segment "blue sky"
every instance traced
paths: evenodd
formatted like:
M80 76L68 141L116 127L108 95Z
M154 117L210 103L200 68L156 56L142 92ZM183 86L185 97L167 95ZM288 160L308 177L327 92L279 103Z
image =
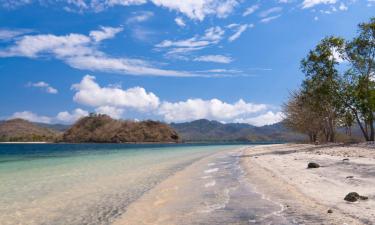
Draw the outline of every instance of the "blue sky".
M304 75L299 70L299 61L325 36L335 35L350 39L355 35L358 23L368 21L375 13L375 0L271 0L267 1L223 0L102 0L0 0L0 119L19 117L38 122L57 123L71 123L90 112L106 113L115 118L130 119L154 119L169 122L180 122L203 118L227 122L243 122L258 126L275 123L282 119L281 106L287 99L288 93L298 87Z

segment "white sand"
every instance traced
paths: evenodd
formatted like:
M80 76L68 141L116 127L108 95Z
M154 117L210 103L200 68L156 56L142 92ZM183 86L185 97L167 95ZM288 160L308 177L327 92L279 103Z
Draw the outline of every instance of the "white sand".
M246 150L242 159L242 163L247 169L249 180L264 194L270 198L284 204L287 209L284 213L297 217L302 217L302 215L308 215L312 217L320 217L323 224L375 224L375 149L368 148L360 146L340 147L330 146L324 147L320 146L283 144L284 145L275 145L251 147ZM353 191L357 192L361 195L368 196L369 200L350 203L345 201L344 198L346 194ZM308 162L316 162L322 166L316 169L307 169ZM327 209L333 209L332 215L327 213ZM350 159L343 162L344 158ZM353 176L353 178L346 178L349 176ZM308 219L305 224L309 224Z

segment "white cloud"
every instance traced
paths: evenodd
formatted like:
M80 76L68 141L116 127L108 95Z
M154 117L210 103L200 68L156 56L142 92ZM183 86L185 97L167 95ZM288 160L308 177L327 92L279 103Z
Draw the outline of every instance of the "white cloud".
M32 0L1 0L0 2L1 6L5 8L10 9L18 8L18 7L32 3Z
M275 7L268 9L261 12L260 12L259 16L263 18L263 17L267 17L272 14L281 12L282 11L282 7Z
M254 5L250 7L247 8L243 14L243 16L247 16L252 14L257 10L259 9L259 5L257 4L255 5Z
M89 113L82 109L78 108L74 110L71 113L67 111L59 112L55 117L43 116L37 114L30 111L15 112L8 118L10 119L19 118L27 120L32 122L45 123L51 124L52 123L73 123L82 117L86 117Z
M249 28L251 28L255 26L252 24L241 24L243 25L234 26L230 26L236 30L235 33L228 38L229 41L232 42L238 39L242 34L244 32Z
M147 21L148 20L155 15L153 14L155 13L148 11L139 11L141 12L136 12L132 14L134 15L130 17L127 21L128 24L134 23L138 23Z
M136 26L131 29L132 35L133 38L140 41L152 44L153 43L151 43L155 36L156 37L158 34L158 32L154 30L140 26Z
M22 56L26 57L35 58L39 56L39 54L52 54L59 58L70 57L78 55L93 54L94 50L88 47L92 40L87 36L79 34L71 34L63 36L58 36L47 34L45 35L29 35L23 36L15 41L15 45L9 47L8 49L0 51L0 57Z
M98 49L100 42L106 39L114 37L114 35L122 30L122 28L101 27L101 29L96 31L91 31L89 36L74 33L66 35L58 36L49 34L31 35L26 35L14 40L14 44L5 49L0 50L0 57L10 57L21 56L31 58L36 58L50 56L63 61L72 67L79 69L94 71L110 72L123 74L134 75L169 76L181 77L196 76L187 72L162 69L157 68L149 64L147 61L129 58L115 58L108 56L103 52ZM208 41L214 41L206 39Z
M96 11L101 11L105 9L110 7L121 6L122 6L141 5L147 3L147 0L104 0L106 1L91 0L89 4L90 8ZM87 8L83 8L84 9L86 9ZM81 9L82 9L82 7L80 8ZM79 1L81 0L77 0Z
M259 116L248 118L244 118L236 119L235 122L242 123L247 123L256 126L260 126L269 125L283 121L284 115L282 112L277 112L275 113L271 111L269 111L264 114L259 115Z
M320 4L334 4L338 1L336 0L304 0L302 4L302 8L307 9L305 8L310 8Z
M167 50L167 55L174 55L183 54L188 52L200 50L219 43L222 39L225 33L225 32L220 26L211 27L206 29L204 35L195 35L194 37L187 39L173 41L171 40L165 40L155 46L157 50Z
M228 103L216 98L205 100L200 98L188 99L185 101L172 102L166 101L160 102L159 98L153 92L147 92L143 87L134 87L127 89L123 89L117 85L110 85L106 87L102 87L95 81L95 77L87 75L82 78L80 83L71 85L75 92L73 100L80 104L91 107L98 113L106 114L117 119L122 118L124 111L131 111L136 112L153 119L161 119L167 122L181 122L199 119L207 119L216 120L224 122L244 122L259 126L281 121L282 113L275 113L268 111L270 107L264 104L257 104L245 101L241 99L233 103ZM88 111L78 108L70 112L66 111L60 112L54 117L41 116L29 111L19 112L14 113L10 118L21 118L37 122L50 123L55 122L72 123L80 118L88 115ZM210 72L228 72L228 70L216 70ZM236 73L239 71L232 71L231 72Z
M212 15L221 18L228 16L240 2L239 0L102 0L66 0L65 3L64 9L71 12L81 12L84 10L88 10L101 11L111 7L120 6L142 5L150 2L157 6L169 9L183 14L191 19L203 21L206 16ZM15 8L35 2L45 5L57 3L61 3L61 1L44 1L22 0L1 0L0 3L2 7L9 8Z
M114 28L116 27L107 27L101 26L101 30L91 31L89 35L92 38L97 42L101 42L102 40L109 39L113 38L115 35L123 30L124 29L120 27Z
M78 108L71 112L71 113L67 111L59 112L56 117L57 122L72 123L83 117L87 116L90 113L82 109Z
M282 114L271 114L272 112L263 113L270 107L264 104L258 104L247 102L241 99L233 103L228 103L215 98L208 100L204 100L199 98L191 99L184 101L174 102L164 101L160 103L159 98L154 93L148 92L143 87L134 87L125 90L117 86L100 87L95 81L94 77L86 75L79 84L74 84L72 87L76 92L73 99L76 102L87 106L94 107L96 112L106 114L116 118L121 118L124 112L128 110L134 110L152 117L153 118L160 118L167 122L178 122L189 121L203 118L227 122L232 122L242 120L256 124L262 123L262 118L264 124L269 124L276 120Z
M40 116L32 112L28 111L25 111L21 112L15 112L9 119L19 118L27 120L33 122L46 123L50 123L52 122L52 118L45 116Z
M276 19L280 17L282 15L275 15L277 16L272 16L264 18L259 21L262 23L267 23L271 22L271 21Z
M194 75L187 72L181 71L168 70L160 69L153 67L146 62L142 60L131 59L123 58L111 58L103 56L79 56L72 58L68 58L66 61L69 65L75 68L79 69L95 71L100 71L118 73L134 75L145 75L156 76L179 77L188 77L197 76L199 75Z
M159 109L159 114L163 116L164 120L168 122L180 122L193 120L205 118L208 119L212 119L222 121L230 121L238 117L247 115L262 111L267 108L265 104L259 104L247 103L241 99L233 104L226 103L218 99L205 100L199 99L187 99L189 100L172 103L170 102L163 102Z
M220 18L225 17L232 12L234 8L238 5L238 0L185 0L181 1L173 0L151 0L155 5L167 8L171 10L174 10L184 14L189 18L202 21L207 15L215 15Z
M48 93L53 94L57 94L58 92L58 90L54 88L49 84L43 81L39 81L41 82L38 82L34 83L30 82L26 85L29 87L34 87L39 88L43 90Z
M33 31L29 29L10 29L0 28L0 41L5 41L10 40L17 37L27 33L29 33Z
M347 11L348 9L348 8L345 4L341 2L339 6L339 10L343 11Z
M151 92L147 92L144 88L140 87L136 87L130 88L125 90L117 87L100 87L95 81L95 77L88 75L86 75L79 84L74 84L72 87L76 92L73 98L75 102L85 105L95 107L104 107L104 106L120 108L129 108L134 109L140 111L147 111L155 109L159 106L159 99L156 95ZM106 108L102 108L103 111Z
M95 110L97 113L109 115L111 117L116 119L120 119L124 111L123 109L110 106L102 106L95 109Z
M205 56L200 56L195 58L194 61L209 62L222 63L227 64L231 62L232 62L232 58L227 56L221 55L203 55Z
M176 19L174 20L177 25L181 27L185 27L186 25L185 21L180 17L176 17L178 18L174 18Z

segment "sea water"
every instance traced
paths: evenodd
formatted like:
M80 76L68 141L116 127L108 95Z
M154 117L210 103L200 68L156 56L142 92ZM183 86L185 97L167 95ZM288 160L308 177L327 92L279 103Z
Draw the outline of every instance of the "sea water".
M198 160L222 150L241 146L219 145L149 145L87 144L0 144L0 220L2 225L13 224L109 224L126 211L127 206L163 180L169 176Z

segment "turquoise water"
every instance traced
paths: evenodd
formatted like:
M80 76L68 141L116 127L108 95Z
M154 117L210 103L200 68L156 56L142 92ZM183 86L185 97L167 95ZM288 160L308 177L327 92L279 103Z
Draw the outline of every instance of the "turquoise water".
M1 144L0 149L0 224L109 224L126 211L127 206L164 179L194 162L219 151L241 146L219 145L137 145L85 144L78 145L70 144Z

